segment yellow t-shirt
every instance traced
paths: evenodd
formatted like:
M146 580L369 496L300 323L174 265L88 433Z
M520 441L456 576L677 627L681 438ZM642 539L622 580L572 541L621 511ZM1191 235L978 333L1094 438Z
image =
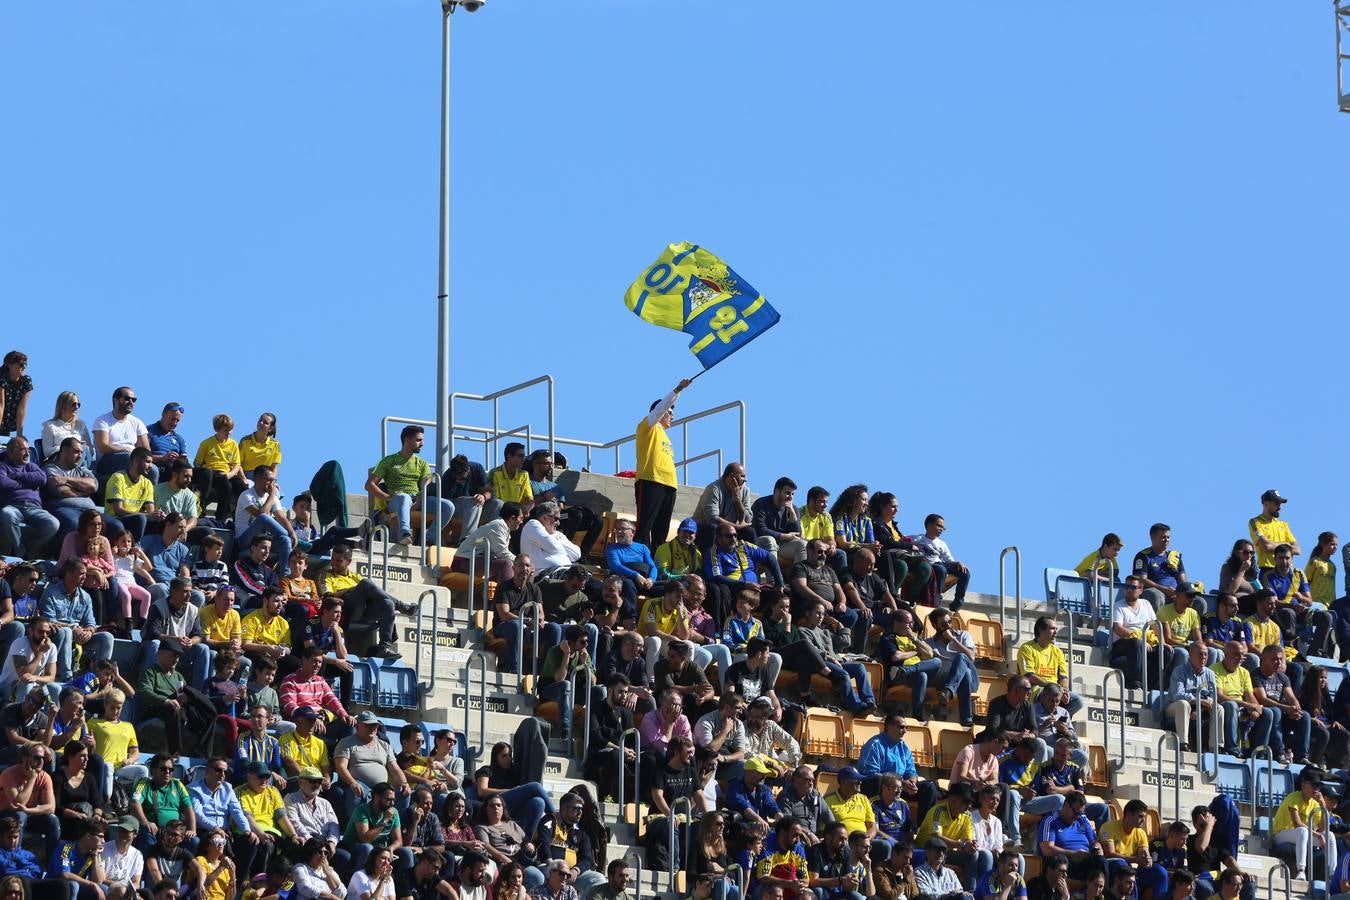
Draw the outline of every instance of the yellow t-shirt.
M917 651L917 642L914 638L897 635L893 635L897 650L906 653L912 653ZM917 665L924 660L919 656L911 656L902 661L901 666L904 667Z
M1245 620L1249 626L1252 634L1252 642L1258 653L1267 646L1274 645L1278 646L1282 645L1281 631L1278 623L1273 617L1264 623L1259 622L1256 616L1251 616ZM1296 647L1284 647L1287 660L1291 660L1295 658L1298 652Z
M812 513L804 507L800 512L799 519L803 539L809 541L818 539L828 541L832 540L835 532L833 519L828 512Z
M225 641L234 638L242 638L242 629L240 616L238 611L232 608L226 611L223 616L219 614L214 604L206 604L200 610L200 622L207 640L212 641Z
M687 622L687 616L682 605L677 605L673 612L667 613L664 608L662 598L652 598L644 604L639 621L642 626L649 625L660 631L670 634L674 633L677 626L681 621Z
M1262 537L1276 544L1285 543L1295 543L1295 539L1287 521L1263 515L1249 519L1249 531L1252 541L1256 548L1258 568L1274 568L1273 551L1268 551L1261 548L1257 537Z
M127 513L139 513L145 504L154 502L154 485L148 477L143 476L137 481L133 483L126 472L117 472L111 476L106 486L105 497L107 501L105 512L110 515L114 514L112 500L120 500Z
M1032 640L1019 647L1018 658L1019 672L1024 675L1033 674L1046 683L1057 684L1061 678L1068 678L1067 662L1062 650L1053 643L1043 649L1036 641Z
M269 436L260 445L251 434L246 436L239 442L238 447L240 465L246 473L250 473L257 467L262 465L273 466L279 465L282 460L282 455L277 440Z
M1215 675L1219 693L1230 698L1242 698L1253 689L1250 672L1240 663L1232 674L1228 673L1221 662L1210 666Z
M1310 586L1310 592L1313 601L1322 603L1329 607L1337 597L1336 581L1337 577L1337 567L1333 561L1315 558L1310 558L1305 569L1305 574Z
M90 732L95 741L95 750L105 763L115 768L124 765L130 754L130 747L138 747L137 735L132 724L124 721L111 722L101 719L94 719L88 722Z
M1199 614L1194 606L1187 608L1184 613L1179 613L1173 603L1164 604L1158 611L1157 617L1170 631L1173 640L1177 641L1184 645L1190 643L1192 631L1200 628Z
M283 758L291 760L301 768L312 766L322 771L329 765L330 759L326 743L316 734L311 734L308 739L301 737L297 732L293 731L282 736L279 740L281 754Z
M673 456L672 444L664 428L660 423L649 425L645 416L639 422L636 429L637 479L659 483L673 488L678 486Z
M231 882L231 873L228 867L224 867L220 872L206 887L205 900L225 900L233 897L234 891ZM211 863L203 856L198 856L195 861L204 874L208 876L213 872L218 864Z
M227 473L240 463L239 446L235 440L228 438L222 442L213 435L201 441L194 458L194 467L202 467L223 473Z
M324 576L324 593L335 593L351 589L361 582L362 576L350 569L347 574L339 574L329 570Z
M836 791L825 797L824 802L831 811L835 820L845 824L849 832L858 831L866 831L875 821L875 815L870 800L869 801L860 789L851 797L846 800Z
M242 621L242 641L252 643L258 643L281 646L289 646L291 642L290 625L283 615L273 616L270 622L264 621L264 610L255 610L244 617Z
M1108 822L1100 829L1099 838L1102 842L1112 841L1116 853L1128 859L1134 857L1140 850L1145 849L1149 846L1149 839L1146 832L1143 828L1136 828L1127 833L1121 820L1116 819Z
M916 843L921 845L936 834L953 841L974 840L973 821L967 811L952 819L946 802L939 802L929 810L922 823L917 834Z
M240 805L253 819L259 828L265 832L276 835L281 833L276 823L278 813L284 810L284 802L280 793L271 783L256 792L247 785L236 792Z
M1095 567L1097 574L1108 576L1113 575L1113 567L1115 573L1119 574L1119 564L1114 560L1105 558L1100 556L1100 551L1092 551L1075 567L1074 571L1081 576L1088 577Z
M509 475L503 467L499 466L492 469L489 473L489 483L495 499L505 502L513 502L520 503L533 499L532 490L527 472L522 468L513 476Z
M1277 834L1281 831L1294 827L1291 811L1298 809L1305 825L1310 825L1316 830L1320 830L1321 812L1319 801L1314 798L1304 798L1300 790L1295 790L1284 798L1276 813L1272 825L1272 834Z

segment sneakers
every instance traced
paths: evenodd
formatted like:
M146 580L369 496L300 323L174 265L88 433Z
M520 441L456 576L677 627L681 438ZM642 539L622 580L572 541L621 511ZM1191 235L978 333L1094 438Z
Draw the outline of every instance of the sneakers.
M411 531L401 531L397 539L397 544L404 546L410 546L413 542L413 536Z
M418 609L417 605L411 602L405 601L395 601L395 607L398 612L407 615L412 615L416 613Z
M1300 881L1307 881L1307 871L1303 868L1299 868L1293 877L1293 880Z
M398 659L402 655L394 645L387 643L380 643L371 649L369 655L375 657L383 657L387 659Z

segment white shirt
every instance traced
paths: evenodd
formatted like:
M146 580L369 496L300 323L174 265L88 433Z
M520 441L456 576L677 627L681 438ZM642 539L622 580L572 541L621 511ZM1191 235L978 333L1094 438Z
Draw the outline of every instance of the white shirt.
M1113 607L1112 618L1113 624L1120 624L1131 630L1138 630L1142 631L1145 625L1156 620L1155 612L1149 603L1141 599L1137 601L1133 609L1123 601L1116 602Z
M297 896L306 900L313 900L322 894L335 892L326 875L323 871L317 870L306 864L296 864L292 870L295 890L292 896Z
M76 418L73 423L68 423L63 420L52 418L43 423L41 438L43 445L43 451L49 459L54 459L58 453L62 442L68 437L77 437L86 448L92 448L92 441L88 429L83 420Z
M466 562L476 540L480 538L486 538L492 559L504 558L510 560L515 560L515 555L509 548L510 530L503 519L495 519L471 532L461 540L456 556L460 549L464 551Z
M139 438L143 436L148 437L148 430L142 421L134 415L130 414L120 421L116 419L113 412L109 411L95 419L92 427L93 433L106 432L110 443L116 448L129 449L135 446Z
M1004 848L1005 841L1002 822L997 815L985 818L976 810L971 809L970 814L973 824L974 840L978 848L989 851L997 856Z
M138 885L142 876L144 863L142 853L133 846L129 846L125 854L119 853L115 840L108 840L105 844L101 855L105 873L105 882L110 884L120 882Z
M372 892L377 879L370 876L362 869L358 869L353 874L347 888L346 900L362 900L362 893ZM395 894L392 873L385 883L384 889L377 895L372 895L372 900L376 898L388 898L394 900Z
M251 486L238 497L234 518L236 538L242 537L256 517L248 511L250 506L262 508L262 501L257 492L255 487ZM274 485L273 490L277 493L276 501L273 506L273 511L284 510L283 498L278 487Z
M930 538L925 535L921 535L914 538L914 542L921 550L926 560L930 563L950 564L956 561L946 543L940 537Z
M14 658L19 657L26 662L30 661L34 655L34 651L28 636L24 635L16 639L12 642L0 673L0 685L7 686L17 679L17 671ZM41 659L41 663L38 669L39 673L45 671L48 665L55 664L57 657L57 649L53 640Z
M521 554L529 558L533 564L536 572L557 567L570 565L580 560L582 553L579 547L559 531L549 534L541 523L536 519L530 521L523 527L521 537Z

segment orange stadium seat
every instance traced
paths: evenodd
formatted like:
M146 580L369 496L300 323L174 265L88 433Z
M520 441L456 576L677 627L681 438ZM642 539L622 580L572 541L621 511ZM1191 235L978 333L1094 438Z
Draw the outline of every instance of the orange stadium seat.
M820 707L813 707L808 710L803 722L802 749L804 754L813 756L842 757L847 755L848 745L844 722L842 716Z

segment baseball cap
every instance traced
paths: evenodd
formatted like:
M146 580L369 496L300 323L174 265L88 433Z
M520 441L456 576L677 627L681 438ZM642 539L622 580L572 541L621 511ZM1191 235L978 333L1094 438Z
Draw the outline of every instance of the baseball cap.
M685 531L693 533L696 533L698 529L698 523L693 517L689 517L682 520L678 526L678 531Z
M247 765L245 770L247 775L256 775L266 777L270 776L271 772L266 763L256 760L251 762Z
M181 657L182 651L181 646L174 642L168 641L161 641L156 652L170 652Z
M298 773L298 778L306 780L317 781L323 781L324 777L323 773L317 767L309 766L300 769Z
M1285 498L1276 489L1269 489L1262 493L1260 500L1263 502L1276 502L1282 504L1289 501Z
M945 842L941 839L937 837L932 837L925 843L925 849L931 851L947 852L948 848Z
M313 719L317 719L318 715L315 709L309 706L300 706L295 709L293 713L294 717L303 717Z
M1191 582L1180 582L1175 589L1176 593L1184 594L1192 596L1197 596L1200 592Z
M380 719L372 712L368 710L364 710L356 716L357 724L363 725L378 724Z
M847 779L854 781L861 781L862 777L859 771L855 768L851 766L846 766L837 771L837 778L841 780Z
M113 822L113 828L118 828L133 834L138 833L140 826L139 822L133 815L124 815Z
M745 761L743 768L747 771L752 771L764 775L772 774L773 770L765 763L756 757L752 757Z

